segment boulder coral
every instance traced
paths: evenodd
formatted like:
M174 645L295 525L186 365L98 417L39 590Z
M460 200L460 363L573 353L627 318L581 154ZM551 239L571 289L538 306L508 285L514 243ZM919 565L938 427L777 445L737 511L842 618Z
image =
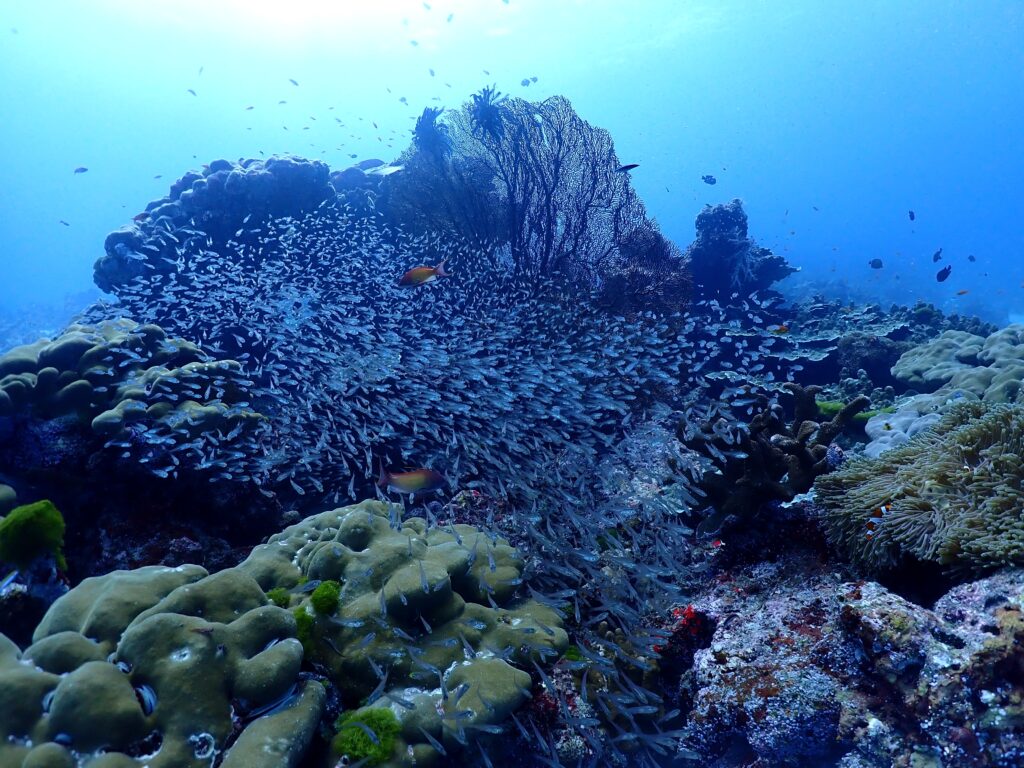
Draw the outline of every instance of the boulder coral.
M875 459L863 457L849 461L840 471L817 478L815 486L823 511L823 523L830 541L863 566L877 571L914 559L959 569L975 570L1024 563L1024 405L988 405L978 402L956 405L933 428Z
M72 325L54 339L14 348L0 357L0 421L8 421L7 437L0 436L0 455L10 467L21 467L23 473L61 462L63 453L93 452L99 446L126 454L162 478L177 472L180 465L197 466L205 461L226 472L231 455L206 443L202 436L217 433L239 443L254 433L264 419L246 403L248 381L241 375L238 361L214 359L194 343L168 336L158 325L143 325L123 318L94 325ZM45 437L55 430L67 436L60 444Z
M122 768L134 766L200 767L218 763L226 768L295 766L308 747L322 713L324 690L318 683L298 679L304 651L295 637L295 623L289 612L269 604L258 584L235 568L212 575L198 566L152 567L87 579L54 603L34 633L32 645L23 651L0 635L0 767L11 768L84 764Z
M290 527L257 548L237 569L251 576L263 589L291 588L294 608L301 618L308 662L325 672L340 692L343 705L391 708L401 727L387 766L428 765L440 758L436 743L448 751L468 742L474 732L498 725L530 698L531 677L525 670L561 655L569 645L558 611L540 602L517 598L523 568L522 556L504 540L468 524L434 528L421 518L401 519L400 508L374 500L319 514ZM320 600L317 607L299 582L307 584L336 582L341 587L336 609Z

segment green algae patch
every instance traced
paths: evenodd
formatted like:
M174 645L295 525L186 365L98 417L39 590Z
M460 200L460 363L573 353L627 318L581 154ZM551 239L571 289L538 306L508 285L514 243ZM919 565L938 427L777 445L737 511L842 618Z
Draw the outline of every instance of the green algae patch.
M328 615L334 614L337 610L339 605L340 591L340 584L336 581L328 580L323 582L313 591L310 601L317 613Z
M378 708L361 709L342 714L336 724L338 732L332 743L332 749L337 756L349 758L350 763L366 759L365 766L377 766L389 759L394 751L396 738L400 730L400 725L394 713L390 709Z
M42 500L31 504L16 507L0 521L0 560L11 564L20 569L27 568L35 559L46 556L53 556L59 569L63 571L68 568L62 551L65 528L64 518L51 501Z

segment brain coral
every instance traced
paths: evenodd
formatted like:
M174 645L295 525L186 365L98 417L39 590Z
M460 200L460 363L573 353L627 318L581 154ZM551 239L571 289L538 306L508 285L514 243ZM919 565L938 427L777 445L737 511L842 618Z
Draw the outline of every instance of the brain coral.
M896 565L908 557L959 568L978 569L1024 562L1024 405L968 403L954 406L935 427L875 459L861 458L850 461L840 470L816 479L817 495L824 508L824 522L830 540L863 565L877 569Z
M333 616L314 610L307 590L293 589L293 603L311 662L326 670L348 706L369 705L391 708L402 727L389 766L421 764L439 758L435 742L450 750L468 742L467 733L501 723L530 697L531 677L523 668L562 654L568 645L559 612L534 600L521 600L515 595L522 580L523 559L506 541L467 524L432 528L421 518L400 519L400 508L368 500L360 504L315 515L271 538L238 567L266 589L296 587L304 576L311 583L333 581L340 584L340 604Z
M294 766L309 745L322 711L324 692L318 683L299 683L298 675L303 655L291 613L269 604L258 584L239 570L230 569L211 576L199 566L151 567L87 579L54 603L35 632L32 645L22 653L0 634L0 767L93 765L117 768L148 765L153 768L219 765L236 768Z
M80 425L104 447L117 450L162 477L177 473L179 465L205 466L228 472L229 466L240 467L243 454L232 453L203 439L204 435L217 433L235 448L244 444L265 420L246 403L248 381L240 374L240 364L231 360L215 360L197 346L180 338L171 338L159 327L121 319L93 326L72 324L57 338L15 348L0 357L0 420L9 419L11 426L6 439L0 436L0 456L6 455L10 466L32 468L43 462L57 461L56 445L48 440L38 461L25 454L44 425L59 422L71 427Z

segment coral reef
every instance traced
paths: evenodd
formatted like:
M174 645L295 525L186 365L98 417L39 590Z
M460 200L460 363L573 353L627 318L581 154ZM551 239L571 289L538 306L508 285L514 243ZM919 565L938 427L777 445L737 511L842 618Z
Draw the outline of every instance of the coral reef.
M821 421L822 413L815 398L822 388L815 386L804 387L788 382L783 388L794 400L792 421L787 424L784 406L761 397L756 399L756 411L748 425L739 425L721 412L714 412L714 418L697 421L684 420L679 423L679 438L687 447L710 458L715 470L704 473L699 484L705 498L715 511L702 522L699 531L715 532L731 517L734 522L747 518L767 501L790 501L797 495L809 490L817 477L835 468L836 456L830 449L839 435L868 405L867 397L860 397L835 409L828 421Z
M848 462L840 471L818 478L815 485L829 539L857 562L872 569L890 568L911 559L961 569L982 569L1024 563L1024 505L1022 451L1024 447L1024 405L994 405L971 403L955 406L932 428L877 458L860 458Z
M122 313L161 324L169 332L196 339L216 354L245 361L245 374L254 382L250 398L270 420L271 448L261 452L259 474L263 487L308 510L329 495L331 504L372 494L377 461L411 463L442 471L453 485L491 485L523 497L570 443L595 455L626 412L670 390L699 352L681 350L672 327L656 316L617 317L549 288L528 288L487 262L485 252L457 249L445 240L406 237L377 219L352 216L341 204L325 204L301 219L277 219L249 228L217 253L181 242L181 270L158 272L117 289ZM395 286L405 268L446 258L454 276L410 292ZM93 309L101 318L114 312L107 306Z
M686 250L684 256L692 275L695 295L703 299L725 300L733 294L746 297L768 289L776 282L796 272L783 257L757 245L747 234L747 216L743 210L741 201L737 199L729 203L706 207L696 218L696 238Z
M238 569L211 575L196 565L175 568L151 567L88 579L55 602L35 631L32 645L23 652L0 635L0 766L72 765L81 760L120 765L181 766L294 766L310 744L322 710L324 691L318 683L299 681L302 653L289 612L268 604L260 586Z
M240 374L240 364L231 360L215 360L197 346L182 339L169 337L161 328L121 319L93 326L72 324L57 338L15 348L0 357L0 418L10 421L6 437L0 438L0 456L8 467L28 477L48 467L58 470L77 459L77 453L101 447L121 453L158 476L176 475L181 466L198 468L215 464L223 475L245 466L225 445L202 439L205 435L217 433L240 454L263 418L245 403L247 382ZM65 441L72 456L63 457L59 446L49 436L51 427L69 431ZM82 441L100 444L78 447Z
M616 171L619 167L610 135L579 118L567 98L554 97L535 103L500 96L493 88L484 88L461 110L449 113L444 124L437 124L437 114L425 113L417 127L413 148L402 157L404 172L388 180L385 201L390 219L413 231L453 231L485 246L521 280L555 279L564 289L584 294L600 290L604 305L626 310L683 309L689 296L689 275L677 249L662 236L632 188L628 174Z
M530 697L531 676L522 670L558 657L568 644L559 613L543 603L514 597L522 580L523 560L505 541L469 525L430 527L423 518L402 518L399 509L380 502L370 501L313 516L277 535L255 550L238 569L253 576L264 589L292 588L292 605L306 627L307 662L324 671L338 688L345 706L390 707L400 726L387 765L406 765L406 752L420 762L439 758L438 742L446 752L468 742L467 734L500 724ZM304 577L317 586L310 596L294 589ZM340 743L360 740L343 728Z
M217 159L198 172L188 172L171 186L168 196L150 203L134 223L108 235L104 244L105 255L96 261L93 278L100 289L110 293L138 278L177 267L182 243L191 242L202 248L217 248L231 236L242 236L245 225L270 218L298 215L333 197L335 193L328 182L329 168L319 161L290 157L274 157L264 160L243 160L236 163Z

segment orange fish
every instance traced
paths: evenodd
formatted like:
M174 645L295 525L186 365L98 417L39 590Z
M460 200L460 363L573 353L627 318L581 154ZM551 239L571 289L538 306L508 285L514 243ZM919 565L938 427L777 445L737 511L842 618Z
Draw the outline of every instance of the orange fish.
M433 470L426 468L420 468L403 472L388 472L381 462L379 477L377 481L379 487L400 493L420 493L438 491L447 484L444 476Z
M790 329L788 325L781 324L774 326L769 326L768 330L772 333L778 335L782 335L788 333Z
M414 287L428 283L437 279L449 276L449 273L444 270L444 266L447 260L443 260L436 267L424 266L415 267L407 271L401 278L398 283L399 287Z
M969 293L969 290L965 289L964 289L957 291L956 295L961 296L965 295Z
M870 518L866 524L866 538L871 539L875 536L883 519L888 515L891 510L891 504L885 503L871 512Z

